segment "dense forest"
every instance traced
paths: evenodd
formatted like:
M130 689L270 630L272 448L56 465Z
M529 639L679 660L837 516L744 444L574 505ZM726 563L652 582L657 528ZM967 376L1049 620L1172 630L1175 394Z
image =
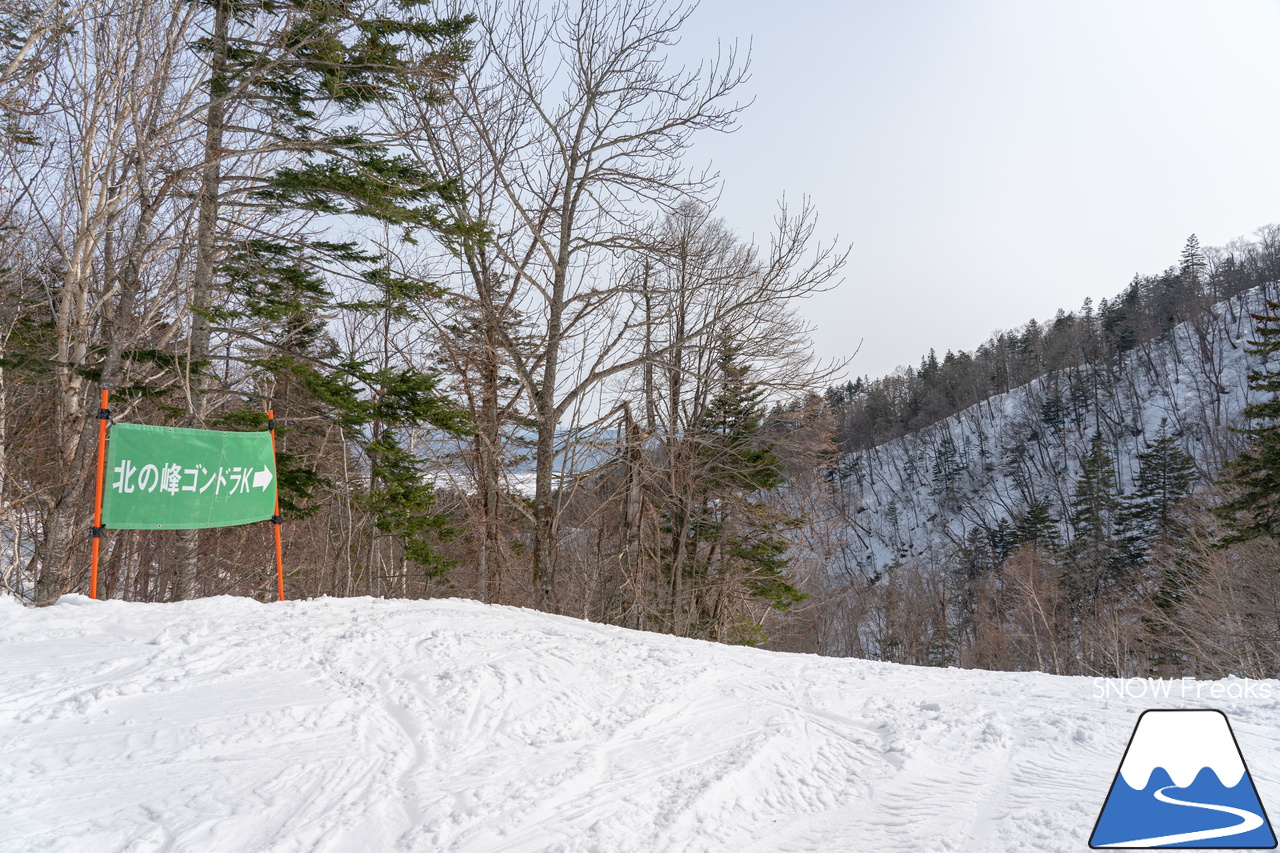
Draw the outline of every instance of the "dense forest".
M1179 265L1156 277L1139 277L1115 300L996 336L975 353L926 358L920 370L904 369L886 379L845 384L827 391L846 451L831 469L833 534L828 538L828 623L832 652L926 664L1040 670L1076 674L1274 674L1280 556L1275 547L1276 458L1272 454L1276 389L1276 228L1268 227L1223 249L1201 250L1194 236L1188 240ZM1020 384L1009 387L1004 377L1012 371Z
M848 249L818 241L813 208L779 206L774 233L761 245L739 239L716 215L717 178L697 169L696 138L737 126L748 59L731 48L691 69L667 60L691 8L645 0L560 4L395 0L132 0L119 4L15 2L0 12L0 586L31 605L86 591L100 389L110 390L113 422L261 431L274 410L288 596L463 596L684 636L917 663L1091 673L1277 671L1274 476L1269 286L1280 280L1280 227L1217 249L1189 239L1176 266L1135 280L1115 298L998 335L972 353L928 354L917 368L841 384L814 361L796 300L838 284ZM102 596L147 602L226 594L271 598L275 590L272 535L261 525L200 531L102 531ZM1182 370L1222 389L1209 421L1143 420L1155 386L1182 389ZM1032 426L988 450L981 406L1016 396Z

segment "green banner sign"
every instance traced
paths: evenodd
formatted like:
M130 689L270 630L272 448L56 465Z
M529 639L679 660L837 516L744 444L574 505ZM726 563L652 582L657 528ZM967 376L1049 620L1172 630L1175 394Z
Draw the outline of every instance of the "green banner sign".
M187 529L231 526L269 520L274 516L276 492L275 465L270 432L227 432L120 423L110 428L104 487L102 524L110 529Z

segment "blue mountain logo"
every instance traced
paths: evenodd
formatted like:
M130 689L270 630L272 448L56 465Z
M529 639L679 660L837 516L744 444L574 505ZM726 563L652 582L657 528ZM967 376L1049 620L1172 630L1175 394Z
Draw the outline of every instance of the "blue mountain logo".
M1275 849L1277 841L1225 714L1215 710L1147 710L1139 718L1088 845L1095 849L1136 848Z

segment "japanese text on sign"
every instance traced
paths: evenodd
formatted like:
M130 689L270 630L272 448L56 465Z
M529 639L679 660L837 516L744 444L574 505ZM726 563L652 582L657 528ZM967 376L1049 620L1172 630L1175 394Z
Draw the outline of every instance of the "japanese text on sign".
M121 424L111 428L108 446L107 467L110 478L104 493L103 525L119 529L184 529L228 526L268 520L274 515L276 472L269 432L229 432Z

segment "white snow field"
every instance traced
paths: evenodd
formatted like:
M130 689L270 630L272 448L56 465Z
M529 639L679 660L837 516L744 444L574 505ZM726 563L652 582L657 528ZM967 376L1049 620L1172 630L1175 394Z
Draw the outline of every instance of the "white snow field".
M1148 707L1216 707L1227 713L1264 805L1280 814L1280 681L1174 684L1170 698L1152 698L1149 683L1111 683L1109 699L1094 679L920 668L724 647L471 602L334 599L268 605L230 597L164 605L97 602L71 595L52 608L28 609L0 596L0 851L253 851L734 851L1083 851L1139 714Z

